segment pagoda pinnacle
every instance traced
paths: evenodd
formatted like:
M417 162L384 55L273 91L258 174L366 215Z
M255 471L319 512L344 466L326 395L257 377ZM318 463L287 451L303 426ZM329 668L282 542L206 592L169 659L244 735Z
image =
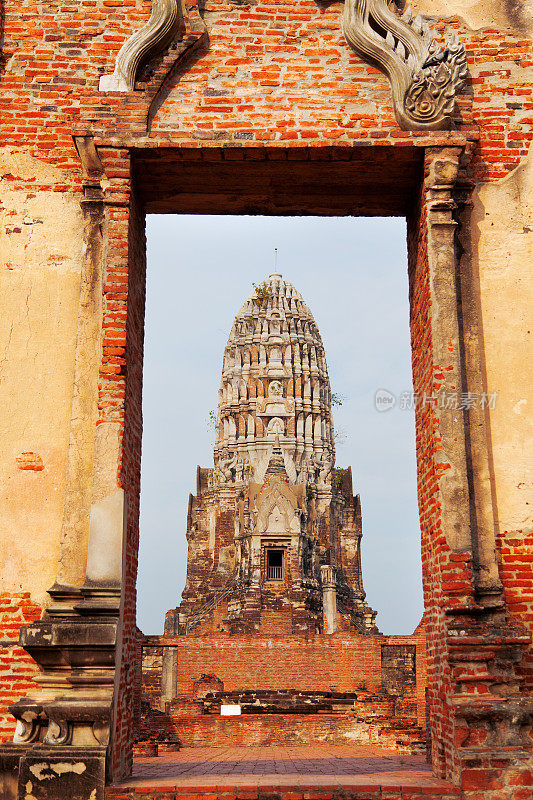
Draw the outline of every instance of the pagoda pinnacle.
M334 442L331 408L331 393L324 349L318 328L308 307L295 287L275 270L252 293L235 317L224 354L214 455L215 472L220 480L240 482L238 476L247 476L259 484L263 481L274 454L282 459L290 484L313 475L322 483L327 480L334 463Z

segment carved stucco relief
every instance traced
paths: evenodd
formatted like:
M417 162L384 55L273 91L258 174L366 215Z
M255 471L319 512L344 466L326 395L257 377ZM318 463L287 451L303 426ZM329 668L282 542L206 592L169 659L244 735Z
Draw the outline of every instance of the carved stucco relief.
M346 0L342 21L343 32L348 42L359 55L382 69L389 78L396 118L400 127L405 130L441 130L450 128L456 97L463 85L467 75L466 56L464 47L457 37L449 38L443 51L434 43L428 25L419 16L413 17L410 7L400 16L388 6L386 0Z
M189 8L185 0L152 0L151 16L146 24L128 38L121 48L117 56L113 74L101 76L99 87L100 91L133 92L141 67L171 44L177 38L180 43L176 48L176 60L180 59L188 51L206 34L205 26L194 3Z
M420 16L413 17L409 6L401 16L388 6L386 0L346 0L341 27L350 46L367 61L374 63L384 71L390 80L394 109L399 126L406 130L443 130L451 127L456 94L461 90L467 75L466 55L464 47L457 37L449 38L443 51L433 40L428 26ZM188 27L198 36L205 32L205 25L189 25L189 15L183 0L153 0L151 16L148 22L125 42L117 56L113 74L101 76L100 91L133 91L140 66L168 46L179 31ZM190 48L191 42L187 42L182 49Z
M99 91L118 91L125 92L133 90L138 70L141 63L161 50L170 42L178 29L180 6L179 0L152 0L151 16L146 24L127 39L117 55L113 75L103 75L100 80Z

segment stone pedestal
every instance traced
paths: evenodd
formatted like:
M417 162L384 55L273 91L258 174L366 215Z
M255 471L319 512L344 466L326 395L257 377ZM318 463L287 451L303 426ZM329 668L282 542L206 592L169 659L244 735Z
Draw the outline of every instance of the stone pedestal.
M77 590L54 586L50 591L54 601L41 620L21 629L20 642L42 669L36 679L39 689L9 707L18 722L13 742L0 747L0 772L3 782L2 800L21 800L30 796L34 800L104 800L107 754L110 736L115 675L115 660L119 614L119 591L109 587L91 588L87 585Z

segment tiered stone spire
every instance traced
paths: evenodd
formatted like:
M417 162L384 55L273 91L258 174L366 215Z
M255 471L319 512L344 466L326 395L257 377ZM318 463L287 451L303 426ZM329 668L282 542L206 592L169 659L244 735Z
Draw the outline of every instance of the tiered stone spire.
M361 520L359 499L352 495L351 470L334 470L334 441L331 408L331 392L323 344L311 312L296 289L276 272L254 290L235 318L224 353L214 453L214 469L198 469L196 496L190 499L187 534L188 552L187 582L179 611L171 612L166 622L175 630L189 634L217 629L232 633L261 633L277 619L281 630L308 635L341 629L374 630L375 613L365 604L360 561Z
M272 454L275 441L278 437L290 482L310 479L323 483L329 477L334 461L334 440L331 413L331 392L323 344L313 316L297 290L278 273L272 273L246 301L235 318L224 354L217 423L217 433L214 451L215 478L220 484L232 480L239 482L251 479L259 483L263 480Z

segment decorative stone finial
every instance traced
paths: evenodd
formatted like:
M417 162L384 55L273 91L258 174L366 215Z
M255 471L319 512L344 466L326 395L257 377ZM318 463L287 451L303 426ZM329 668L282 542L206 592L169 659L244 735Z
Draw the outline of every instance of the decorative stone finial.
M147 60L168 45L176 33L179 25L180 13L180 6L177 0L152 0L151 16L146 24L127 39L118 53L113 74L100 76L99 91L109 91L124 92L133 91L138 70L142 62Z

